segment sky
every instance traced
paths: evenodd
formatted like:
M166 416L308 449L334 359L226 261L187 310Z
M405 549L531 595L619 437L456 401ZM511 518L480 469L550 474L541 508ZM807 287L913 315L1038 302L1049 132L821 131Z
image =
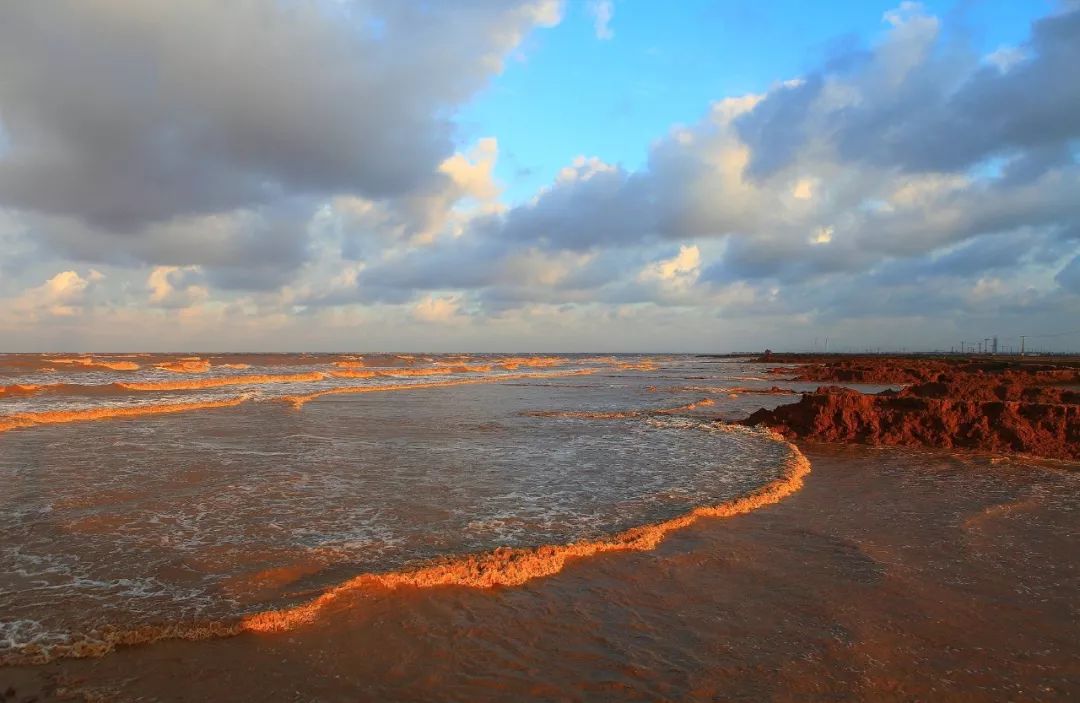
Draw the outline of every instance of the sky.
M1063 0L887 2L568 0L464 0L450 4L398 0L58 1L0 6L0 351L734 351L828 349L947 350L997 335L1001 348L1080 349L1080 4Z

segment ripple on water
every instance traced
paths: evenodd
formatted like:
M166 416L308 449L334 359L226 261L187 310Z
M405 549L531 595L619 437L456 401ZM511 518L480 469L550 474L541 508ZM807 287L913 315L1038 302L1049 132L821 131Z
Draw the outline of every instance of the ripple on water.
M35 643L54 647L74 637L102 638L102 632L161 625L175 636L179 622L229 621L270 610L281 613L357 573L424 573L408 581L475 578L432 571L424 564L457 556L494 553L524 564L525 553L497 551L592 542L592 551L649 546L657 535L633 531L640 525L677 521L697 507L725 503L781 479L791 466L793 448L765 433L747 430L721 431L701 419L673 414L709 406L699 398L682 398L659 409L642 381L578 386L547 381L516 386L462 385L416 392L337 397L294 411L278 404L259 404L127 421L59 425L6 434L0 472L11 488L2 498L0 550L0 652ZM621 406L635 411L611 420L594 410ZM507 566L481 560L469 567L493 574ZM585 416L558 414L568 407L588 410ZM557 558L592 552L579 546Z

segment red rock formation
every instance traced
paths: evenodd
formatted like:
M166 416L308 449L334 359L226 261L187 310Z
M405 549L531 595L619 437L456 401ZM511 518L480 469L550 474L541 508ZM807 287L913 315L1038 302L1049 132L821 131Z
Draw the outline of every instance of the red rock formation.
M1021 367L1015 364L995 365L952 364L941 361L919 362L916 366L904 359L890 368L887 360L856 360L811 367L817 376L850 380L896 383L903 378L919 381L905 389L872 395L829 385L803 395L799 402L769 410L759 410L741 423L749 425L765 424L789 438L810 438L824 441L957 448L1001 452L1014 452L1066 460L1080 460L1080 392L1047 383L1078 382L1080 375L1076 369L1055 367Z
M1080 370L1048 364L1034 364L1011 361L984 361L902 358L859 357L816 363L809 363L793 368L770 369L774 373L793 374L796 381L826 381L847 383L898 384L935 382L962 375L973 375L983 380L994 379L1004 382L1035 384L1058 383L1080 383ZM804 356L792 360L805 360Z

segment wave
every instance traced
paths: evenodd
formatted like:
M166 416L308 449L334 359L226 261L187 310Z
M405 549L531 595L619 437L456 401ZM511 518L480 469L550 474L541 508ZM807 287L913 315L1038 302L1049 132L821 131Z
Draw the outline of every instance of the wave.
M521 414L525 416L578 419L628 419L644 417L655 415L666 415L692 411L699 408L715 405L715 401L707 397L694 402L676 407L644 410L616 411L526 411Z
M544 356L546 357L512 357L499 359L495 362L503 368L512 371L522 367L535 368L542 368L556 366L567 363L568 359L561 357Z
M236 406L248 400L248 394L210 401L152 404L136 406L111 406L73 410L39 411L0 416L0 432L40 425L143 416ZM141 391L160 391L200 389L257 383L281 383L325 380L328 376L322 372L312 372L307 374L253 375L171 382L121 383L99 385L53 384L38 389L56 392L91 394L110 394L118 389ZM586 369L562 372L541 372L506 374L496 376L411 383L367 386L335 386L304 395L282 396L279 400L289 403L298 409L308 402L322 396L336 394L399 391L509 381L530 378L546 378L592 374L593 370ZM376 376L393 376L378 372ZM345 372L331 372L335 376ZM354 377L351 373L344 377Z
M510 371L522 368L548 368L565 364L569 361L566 357L550 356L517 356L490 358L480 361L470 355L448 355L435 362L438 366L434 368L457 367L461 372L472 371L490 371L497 367ZM368 357L349 357L333 362L335 366L346 369L357 368L388 368L413 367L417 361L417 357L408 355L379 355ZM417 369L421 376L426 371L430 373L440 373L440 371L425 369Z
M1011 516L1015 513L1030 511L1040 506L1043 501L1035 497L1022 497L1009 502L991 505L986 507L981 511L968 517L963 521L962 526L964 530L977 530L984 527L989 523Z
M523 548L501 548L488 552L457 557L446 557L417 567L396 571L363 573L326 590L312 599L297 605L213 621L151 624L127 628L105 627L73 642L24 645L0 657L0 666L40 664L62 658L81 658L103 656L122 646L146 644L169 639L202 640L232 636L247 632L268 633L288 631L312 623L323 609L345 596L369 590L453 586L483 589L520 586L532 580L556 574L572 561L610 552L652 550L669 535L705 519L735 517L778 502L800 490L811 469L810 461L793 445L774 432L726 425L710 425L715 431L748 432L763 435L788 446L790 454L777 478L739 497L716 504L696 507L676 517L627 529L599 539Z
M372 378L380 375L378 371L344 369L346 370L337 370L329 372L331 376L341 378Z
M155 368L176 373L203 373L207 371L211 368L210 362L204 359L192 357L170 362L165 362L157 364Z
M0 386L0 398L14 396L24 396L36 394L43 390L43 386L39 384L12 384L8 385Z
M715 401L709 398L703 398L685 405L672 408L653 411L658 414L670 414L693 411L702 407L706 407L715 405Z
M629 419L642 417L647 411L524 411L521 415L532 417L560 418L575 419Z
M501 382L534 378L548 378L587 375L594 373L590 368L564 372L531 372L506 374L475 378L453 379L402 384L389 384L369 386L341 386L322 390L303 395L286 396L279 399L291 404L298 409L308 402L327 395L399 391Z
M133 391L164 391L193 390L240 385L303 382L311 382L324 380L329 376L322 372L310 372L306 373L282 374L255 374L175 381L121 382L112 385L121 389Z
M290 374L254 374L171 381L123 381L105 384L91 384L59 383L24 385L0 386L0 399L6 396L42 394L46 393L62 395L95 396L119 395L129 392L158 392L198 390L244 385L255 385L283 383L315 382L327 379L332 375L353 378L369 377L369 375L341 372L306 372Z
M637 362L616 362L615 367L622 370L651 371L659 370L659 366L654 362L650 361L641 361Z
M802 391L774 386L766 388L762 387L728 386L673 386L667 387L649 386L645 388L649 392L665 392L669 393L690 392L696 392L709 393L715 395L726 395L730 397L735 397L740 394L777 395L800 395Z
M221 400L119 407L104 407L76 410L29 412L0 417L0 432L46 424L55 424L115 418L122 418L185 412L194 410L229 407L240 405L249 399L246 395Z
M121 371L132 371L137 370L141 367L138 363L127 361L110 361L102 359L90 357L75 357L71 358L61 358L49 359L47 363L78 366L90 369L103 369Z

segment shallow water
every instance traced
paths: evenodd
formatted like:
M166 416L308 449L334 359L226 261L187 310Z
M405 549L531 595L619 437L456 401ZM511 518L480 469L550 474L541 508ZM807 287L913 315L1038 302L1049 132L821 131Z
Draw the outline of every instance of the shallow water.
M347 591L286 631L117 648L104 657L0 668L0 689L11 685L19 698L110 700L431 700L1064 701L1080 697L1080 558L1080 478L1076 465L987 455L809 444L801 447L814 465L801 491L731 520L696 520L648 551L624 551L570 559L563 570L507 588L371 586ZM569 359L534 370L551 376L492 380L499 371L464 371L453 377L477 383L322 396L299 407L279 399L296 391L272 386L236 407L32 426L0 432L0 477L15 489L4 497L0 610L9 644L59 641L98 626L204 618L306 603L359 573L400 569L441 556L593 538L730 498L774 479L794 449L764 434L716 431L706 422L791 400L732 388L792 387L755 364L688 357ZM339 357L305 357L303 366L329 370ZM266 357L274 373L293 373L287 357Z
M436 588L358 591L340 600L309 625L289 632L125 648L99 659L61 660L42 666L0 669L0 685L12 685L20 698L109 700L488 701L1068 701L1080 697L1080 566L1075 547L1080 531L1080 485L1068 466L900 449L804 446L815 467L802 490L779 503L730 520L704 521L672 535L654 551L609 554L577 561L556 575L509 589Z
M235 366L242 363L248 400L240 405L161 414L151 410L178 402L176 391L129 391L130 386L172 383L178 373L159 369L178 360L138 356L138 368L42 371L57 364L25 357L8 361L9 385L32 386L49 374L53 385L40 393L0 399L0 417L35 417L34 424L0 433L0 474L7 489L0 498L0 656L30 651L43 658L58 645L100 640L102 631L191 622L220 622L301 603L357 574L393 572L460 555L593 540L737 498L779 478L794 455L790 445L757 431L717 431L708 420L713 396L743 372L738 364L707 364L691 357L656 359L504 360L500 357L405 359L406 366L387 366L387 360L331 357L274 358L274 368L257 366L253 358L191 362L184 383L236 377ZM329 375L345 365L388 373L404 367L421 379L435 375L460 384L413 388L393 376L342 379ZM127 418L84 419L90 410L145 405L151 413ZM281 399L344 390L385 388L390 382L394 391L324 395L298 408ZM198 401L215 401L238 392L234 385L196 390ZM684 384L706 380L713 390L657 390L657 383ZM96 357L91 363L127 366L116 357Z

